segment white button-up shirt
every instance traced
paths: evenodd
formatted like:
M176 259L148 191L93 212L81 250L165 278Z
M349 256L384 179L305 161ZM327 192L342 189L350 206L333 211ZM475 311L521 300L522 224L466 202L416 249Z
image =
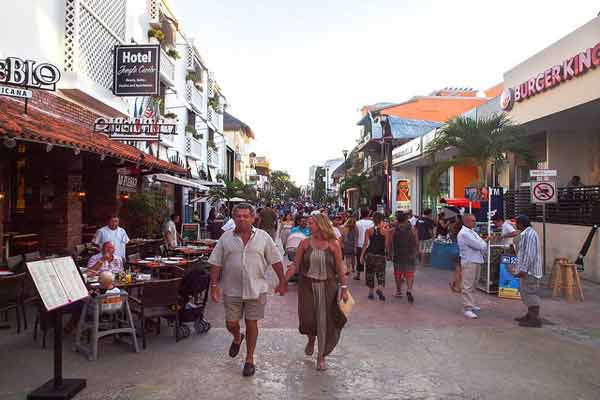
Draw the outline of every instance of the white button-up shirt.
M465 265L468 263L478 263L480 264L484 262L483 254L487 249L487 243L473 230L465 226L463 226L459 232L457 239L460 252L461 261L461 265Z
M106 271L109 271L113 273L119 273L124 272L123 264L123 260L115 255L111 262L104 261L102 265L98 271L98 273ZM88 270L95 266L98 262L102 260L103 254L100 252L89 259L87 266Z
M115 256L119 257L123 259L126 257L126 245L129 241L129 237L124 229L120 227L114 230L110 229L107 225L97 230L97 231L92 242L101 247L106 242L112 242L115 248Z
M244 245L242 238L236 234L234 230L225 231L219 240L208 261L212 265L222 267L221 279L224 296L239 297L245 300L251 300L258 299L260 295L267 292L269 286L265 276L268 267L281 261L281 257L270 235L261 229L253 228L249 241Z

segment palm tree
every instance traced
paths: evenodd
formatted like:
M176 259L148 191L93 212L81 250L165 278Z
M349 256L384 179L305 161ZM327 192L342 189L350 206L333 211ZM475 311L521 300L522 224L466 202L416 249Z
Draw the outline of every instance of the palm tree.
M226 201L231 212L230 201L231 199L242 196L244 192L244 184L240 181L236 179L231 180L225 177L218 177L223 182L224 186L215 186L210 188L209 195L209 200L212 204L216 204L222 201Z
M506 161L507 153L512 153L529 162L531 157L524 130L519 126L515 125L505 114L501 113L475 120L469 117L461 116L449 121L438 133L433 141L428 144L425 150L425 155L433 159L436 153L445 153L449 148L453 148L457 151L457 155L448 160L436 161L427 177L427 185L432 195L436 196L439 191L439 181L441 176L450 167L463 164L476 165L478 172L478 185L487 186L488 168L492 165L500 169Z

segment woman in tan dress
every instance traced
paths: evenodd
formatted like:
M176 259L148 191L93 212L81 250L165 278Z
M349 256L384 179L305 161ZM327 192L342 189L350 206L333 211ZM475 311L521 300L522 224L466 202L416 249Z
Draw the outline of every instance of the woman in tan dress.
M297 250L295 260L290 266L287 272L288 280L298 269L300 276L298 287L298 299L299 329L301 334L307 335L308 341L305 350L305 354L311 356L314 352L315 341L318 341L318 349L317 370L326 370L325 356L331 353L339 341L341 330L346 322L346 317L341 311L338 304L338 288L341 289L341 299L345 302L348 298L346 276L342 261L341 249L332 228L330 221L323 215L312 215L307 222L311 232L311 237L302 241Z

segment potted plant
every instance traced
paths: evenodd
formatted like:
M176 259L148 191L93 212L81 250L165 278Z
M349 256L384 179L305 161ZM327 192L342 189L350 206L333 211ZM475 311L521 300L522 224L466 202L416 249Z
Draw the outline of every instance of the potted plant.
M214 141L215 140L208 140L207 143L208 148L212 149L212 150L216 151L219 149Z
M185 129L186 132L191 134L195 139L201 139L202 137L202 135L197 132L196 128L192 125L187 125Z
M167 51L167 55L175 60L177 60L181 57L179 53L176 49L170 49Z
M157 40L160 44L165 38L165 35L163 31L161 29L157 28L152 28L148 30L148 38L153 38Z
M218 112L219 108L219 100L217 96L213 96L208 99L208 105L216 112Z

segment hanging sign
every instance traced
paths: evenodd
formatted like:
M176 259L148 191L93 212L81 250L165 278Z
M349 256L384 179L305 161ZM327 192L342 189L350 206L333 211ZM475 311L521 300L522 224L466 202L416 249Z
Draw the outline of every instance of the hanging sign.
M94 131L107 134L112 140L137 141L160 141L160 134L172 135L176 135L176 125L169 120L159 119L137 118L130 119L128 118L99 118L95 120Z
M159 45L117 45L114 50L114 72L113 93L117 96L159 96L160 47Z
M181 235L183 240L186 241L196 241L200 239L200 225L198 224L188 223L190 224L182 224L182 228Z

